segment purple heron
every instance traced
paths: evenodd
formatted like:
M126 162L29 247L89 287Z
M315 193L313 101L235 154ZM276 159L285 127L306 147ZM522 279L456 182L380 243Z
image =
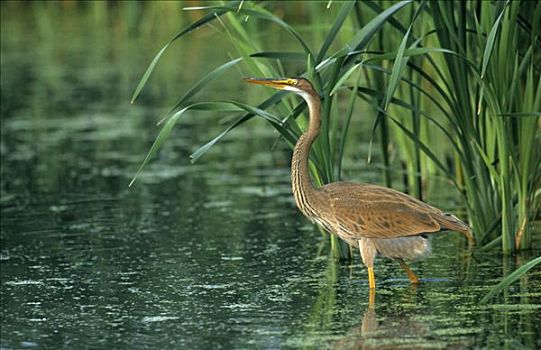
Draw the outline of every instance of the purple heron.
M316 188L311 181L309 173L309 158L310 148L320 131L320 98L310 82L303 78L264 79L245 78L246 82L294 92L299 95L306 101L309 111L309 125L305 133L300 136L294 148L291 166L292 190L297 206L304 215L347 242L352 246L359 249L363 263L367 266L370 290L375 288L374 261L377 254L396 259L407 274L412 284L419 284L419 279L404 261L420 259L430 252L430 243L427 234L448 230L456 231L465 235L470 245L475 243L469 226L453 215L440 210L408 195L392 189L376 185L350 182L335 182Z

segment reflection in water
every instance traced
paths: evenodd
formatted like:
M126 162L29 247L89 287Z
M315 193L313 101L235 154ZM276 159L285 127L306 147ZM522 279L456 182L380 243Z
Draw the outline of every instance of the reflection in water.
M397 301L389 298L380 303L379 307L380 317L377 316L378 305L376 301L376 292L371 290L369 297L369 302L360 324L354 326L339 340L332 344L332 348L344 350L349 349L432 349L448 349L465 348L474 343L470 340L446 342L439 341L437 334L431 331L429 323L418 315L412 314L404 310L398 311L389 304ZM398 291L402 298L421 303L424 301L418 299L418 287L414 285Z
M337 349L417 349L421 343L427 344L423 340L429 333L429 328L426 323L413 320L408 314L397 314L387 315L386 320L379 323L376 310L375 291L370 289L369 302L360 325L355 326L347 332L344 337L332 346ZM407 289L411 296L415 296L416 288L417 287L413 286Z
M375 289L369 289L369 303L366 311L364 315L361 327L361 335L364 336L369 335L377 330L378 326L375 309L375 299L376 293Z
M399 300L405 303L422 303L417 294L417 286L407 284L407 287L392 291L392 295L388 295L388 290L382 288L377 291L382 291L382 297L379 305L380 311L384 316L382 322L378 321L377 312L378 306L376 296L376 290L367 288L367 280L361 280L362 286L357 283L348 285L348 288L355 289L361 294L365 294L366 305L351 305L351 300L340 291L344 283L339 280L339 263L329 257L325 275L322 281L317 300L313 305L311 312L300 340L306 348L319 347L315 342L307 341L306 336L311 337L319 335L324 340L327 333L333 329L333 321L341 315L343 309L352 307L360 310L366 308L360 324L356 324L336 341L330 341L328 347L336 349L394 349L398 347L403 348L418 348L420 344L428 345L426 338L429 338L429 326L421 320L417 320L406 311L395 308L392 304ZM351 267L358 269L360 265ZM349 276L349 281L354 276Z
M532 324L536 308L533 304L518 320L511 314L502 314L503 318L488 322L483 319L467 319L470 315L483 314L490 315L486 310L491 308L478 305L474 298L466 302L465 296L479 289L478 283L471 279L479 276L471 276L463 271L472 268L479 273L479 267L466 256L459 259L456 270L446 270L444 274L448 278L424 278L419 285L410 285L408 278L383 280L376 292L368 288L364 270L360 265L344 266L332 259L328 259L326 273L320 277L318 294L302 329L297 335L289 339L287 344L308 349L318 348L343 349L463 349L474 347L498 348L502 338L491 336L487 337L485 332L492 327L507 327L505 337L515 344L520 344L527 348L535 348L535 344L539 341L531 327L524 329L516 321L521 320L529 320L525 325ZM522 334L522 340L516 340L516 334ZM337 323L341 323L344 328L336 327ZM391 268L398 269L394 264L390 264ZM433 259L430 264L436 264Z

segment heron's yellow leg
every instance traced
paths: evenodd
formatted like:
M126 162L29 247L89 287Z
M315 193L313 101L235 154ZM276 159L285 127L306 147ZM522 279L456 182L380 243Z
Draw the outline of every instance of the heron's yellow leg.
M369 285L370 289L375 289L375 279L373 267L368 267L368 269Z
M404 270L407 274L409 279L412 284L417 284L419 283L419 279L418 278L415 274L410 268L402 259L398 259L398 261L400 265Z
M369 291L369 308L373 308L375 305L375 288L371 288Z

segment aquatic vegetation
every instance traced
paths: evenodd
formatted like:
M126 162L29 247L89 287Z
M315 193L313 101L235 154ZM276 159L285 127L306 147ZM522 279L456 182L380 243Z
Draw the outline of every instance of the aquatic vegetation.
M495 287L491 289L489 293L482 298L480 302L481 304L485 303L493 297L504 289L508 287L513 283L520 278L530 270L537 265L541 263L541 257L536 257L538 258L533 259L526 263L504 278Z
M162 129L139 171L166 140L174 125L186 111L195 109L215 112L242 113L223 132L194 152L191 157L194 162L231 131L254 117L260 117L269 122L292 147L306 123L306 105L280 92L272 95L255 107L236 101L194 101L195 96L227 70L239 66L244 75L263 77L288 75L291 65L314 83L322 98L322 133L312 148L311 169L315 181L322 185L342 178L342 161L353 140L349 136L352 119L360 113L360 99L370 103L374 111L372 138L379 137L385 183L391 185L394 172L389 145L397 145L399 157L406 164L407 188L411 194L422 197L423 185L428 176L445 176L464 198L467 213L478 243L486 249L498 246L506 254L532 247L532 223L540 207L541 161L539 129L541 98L538 25L541 21L541 5L527 2L420 2L406 1L390 4L374 1L352 2L329 3L330 9L316 5L310 14L315 18L329 18L327 23L313 21L309 29L326 35L303 36L297 28L272 12L288 5L247 2L238 2L185 9L203 11L204 15L177 33L156 55L136 88L132 100L136 99L162 55L172 43L200 27L214 22L239 56L213 70L185 93L164 121ZM279 27L292 41L281 46L296 47L295 52L268 46L266 26ZM348 247L333 238L333 251L343 257L350 256ZM324 11L334 11L332 20ZM342 115L339 120L331 119L331 115Z

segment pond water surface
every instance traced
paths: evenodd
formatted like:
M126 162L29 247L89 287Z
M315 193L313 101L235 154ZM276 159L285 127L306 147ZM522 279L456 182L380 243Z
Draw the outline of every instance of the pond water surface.
M1 100L1 310L0 349L36 348L149 349L315 348L350 349L444 349L494 348L527 349L541 348L541 272L535 269L485 306L478 302L500 279L539 251L513 258L478 252L465 254L463 239L453 232L433 237L434 254L413 266L423 282L415 289L395 262L378 258L376 268L378 286L375 306L369 307L366 271L357 254L352 262L337 262L329 257L329 241L296 210L289 185L289 150L281 142L273 149L277 136L263 123L254 123L238 131L194 165L189 165L188 154L223 128L223 117L195 114L183 121L161 152L131 189L127 186L157 132L155 121L206 68L220 64L223 48L204 48L196 39L177 48L207 55L208 63L173 53L166 59L138 104L131 106L128 99L149 59L179 26L174 21L161 29L132 30L130 24L101 19L99 9L23 7L2 3ZM379 181L379 168L348 161L353 180ZM429 201L452 211L458 206L454 193L431 192ZM248 90L240 85L231 87L229 93Z

